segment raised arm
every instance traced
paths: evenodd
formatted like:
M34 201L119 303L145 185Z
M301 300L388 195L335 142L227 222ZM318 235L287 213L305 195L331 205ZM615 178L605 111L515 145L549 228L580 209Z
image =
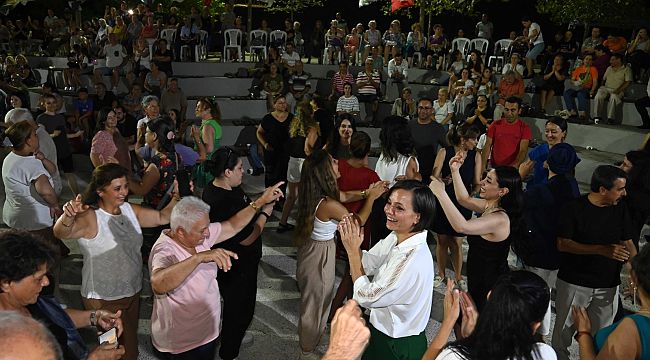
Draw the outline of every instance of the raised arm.
M487 204L484 199L476 198L471 197L466 188L462 180L459 170L464 160L464 155L455 155L450 161L450 166L455 195L460 205L475 212L483 213ZM482 166L480 172L475 168L475 176L478 175L479 180L482 170ZM479 186L478 185L480 191L480 184Z
M139 181L133 178L129 178L129 189L132 193L136 195L143 196L149 192L156 184L160 178L160 174L158 168L153 164L149 164L145 171L141 181Z
M282 192L279 188L285 182L278 182L278 183L265 189L264 193L257 200L253 201L250 205L236 213L236 214L227 220L221 222L221 231L216 242L218 243L226 240L232 237L242 230L253 218L257 214L258 210L262 210L265 205L273 203L283 196Z

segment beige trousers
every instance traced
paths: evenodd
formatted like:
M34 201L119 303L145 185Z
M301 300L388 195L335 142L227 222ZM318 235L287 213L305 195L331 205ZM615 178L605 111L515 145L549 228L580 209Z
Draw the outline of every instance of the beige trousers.
M336 247L334 239L326 241L315 241L310 239L303 246L298 249L296 277L301 294L299 323L298 324L299 344L303 352L313 352L324 333L328 318L334 290L335 274L335 253Z

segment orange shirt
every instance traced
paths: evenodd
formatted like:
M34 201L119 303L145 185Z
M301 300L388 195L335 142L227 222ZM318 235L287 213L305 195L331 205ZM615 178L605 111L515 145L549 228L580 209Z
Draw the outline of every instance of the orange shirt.
M616 37L612 40L608 39L603 42L603 45L607 47L612 53L623 53L627 48L627 42L625 38L623 37Z
M593 86L593 82L598 80L598 71L595 66L591 66L587 69L583 64L574 70L571 75L571 79L575 81L581 81L582 89L589 89Z

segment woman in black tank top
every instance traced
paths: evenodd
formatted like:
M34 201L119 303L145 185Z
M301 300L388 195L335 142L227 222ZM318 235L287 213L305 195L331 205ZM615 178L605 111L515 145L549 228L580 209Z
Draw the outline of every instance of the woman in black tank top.
M432 179L430 187L440 204L451 225L455 231L466 234L469 245L467 264L468 291L480 312L485 302L487 294L490 290L500 275L508 271L507 259L511 234L517 234L512 228L518 224L519 215L523 206L523 195L521 179L516 168L510 167L499 167L490 170L480 184L479 198L471 198L464 184L459 170L465 160L466 154L459 151L449 162L455 195L460 205L470 210L481 214L478 218L467 220L454 204L445 190L445 185L440 179Z

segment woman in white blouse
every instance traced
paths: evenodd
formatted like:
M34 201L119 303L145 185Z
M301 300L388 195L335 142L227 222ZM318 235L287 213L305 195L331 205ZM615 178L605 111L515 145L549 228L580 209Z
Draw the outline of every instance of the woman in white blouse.
M426 242L428 224L434 213L435 201L432 192L419 181L405 180L397 183L390 189L384 211L387 219L386 226L392 232L368 251L361 251L360 246L363 239L363 229L352 216L347 216L339 223L338 228L348 256L354 288L353 298L364 308L370 309L370 323L371 339L361 359L421 359L427 349L427 341L424 331L429 318L432 304L434 265L432 256ZM372 281L367 276L373 276Z
M447 125L451 121L453 117L454 111L452 103L448 99L449 94L449 90L445 88L441 88L438 92L438 97L433 103L434 117L437 122L443 125Z

